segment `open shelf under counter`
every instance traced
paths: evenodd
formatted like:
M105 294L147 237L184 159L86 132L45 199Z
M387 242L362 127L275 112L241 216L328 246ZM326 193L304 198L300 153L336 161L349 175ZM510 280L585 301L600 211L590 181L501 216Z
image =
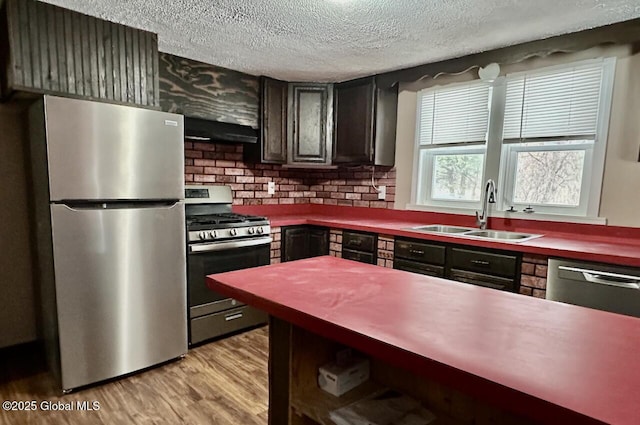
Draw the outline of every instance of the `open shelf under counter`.
M335 425L329 415L331 411L341 408L375 393L385 387L381 385L370 380L366 382L339 397L337 397L324 391L317 387L308 387L301 391L291 394L290 404L295 414L303 415L321 425Z
M357 387L339 397L329 394L318 387L317 382L318 367L333 360L336 352L346 346L298 327L290 325L287 331L290 343L289 360L289 425L319 424L324 425L336 425L330 418L330 412L346 406L386 389L391 389L415 399L437 417L429 425L487 425L491 424L514 425L523 425L531 423L523 418L503 411L431 380L420 378L400 367L389 364L376 358L370 353L365 353L370 361L370 379Z

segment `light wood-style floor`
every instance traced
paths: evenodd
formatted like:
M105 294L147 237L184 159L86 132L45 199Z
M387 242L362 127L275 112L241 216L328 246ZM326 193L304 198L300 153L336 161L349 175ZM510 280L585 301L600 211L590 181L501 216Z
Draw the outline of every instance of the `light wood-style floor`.
M70 424L178 424L267 425L268 391L267 361L268 357L268 328L264 327L198 347L189 351L186 358L125 378L63 396L53 388L53 381L47 373L43 372L40 359L27 356L20 359L0 359L0 401L15 400L36 400L39 406L43 401L57 402L96 401L100 403L100 411L42 412L21 412L0 410L0 424L30 424L45 425Z

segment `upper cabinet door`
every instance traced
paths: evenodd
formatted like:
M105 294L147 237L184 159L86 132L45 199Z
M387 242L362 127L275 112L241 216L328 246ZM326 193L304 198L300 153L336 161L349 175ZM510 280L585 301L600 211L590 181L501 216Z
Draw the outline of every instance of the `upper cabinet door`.
M287 114L288 92L288 83L266 77L262 79L261 126L261 162L268 163L285 163L287 159Z
M336 85L335 94L335 141L333 153L333 164L340 164L393 166L395 161L395 141L398 94L397 87L380 88L373 77L343 83Z
M330 155L332 143L332 134L333 122L332 117L333 85L327 84L291 83L289 87L288 133L289 137L288 151L290 164L311 164L324 165L330 163Z
M374 104L375 87L373 78L362 81L344 83L335 85L335 101L334 105L335 127L335 140L333 156L333 163L348 163L367 164L373 162Z

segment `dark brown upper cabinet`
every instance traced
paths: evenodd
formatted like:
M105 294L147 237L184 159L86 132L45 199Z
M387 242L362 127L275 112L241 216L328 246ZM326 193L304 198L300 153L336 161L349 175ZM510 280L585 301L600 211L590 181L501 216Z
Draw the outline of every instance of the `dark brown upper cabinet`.
M261 77L261 98L260 121L261 139L259 144L251 146L245 146L244 152L247 159L254 160L264 163L271 163L282 164L287 162L287 114L288 92L288 83L283 81L273 79L266 77Z
M331 164L333 121L332 109L333 103L333 85L317 83L290 83L288 99L288 164L301 166L318 165L322 166Z
M383 89L377 86L375 77L371 77L338 84L335 85L334 100L334 109L335 137L332 164L341 164L365 165L369 164L387 166L393 166L395 158L395 144L398 94L397 87Z
M1 72L0 91L1 98L6 98L15 91L57 95L152 107L159 107L157 35L103 20L34 0L5 0L0 13L0 59L5 72Z

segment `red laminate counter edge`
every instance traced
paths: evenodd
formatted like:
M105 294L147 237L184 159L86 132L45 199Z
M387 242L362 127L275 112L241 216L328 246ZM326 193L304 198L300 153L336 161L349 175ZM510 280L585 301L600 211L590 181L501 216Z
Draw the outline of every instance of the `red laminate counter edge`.
M502 230L519 231L543 235L544 236L519 243L502 242L426 233L410 230L413 227L430 224L445 224L475 227L472 217L448 214L426 213L411 211L387 210L367 208L309 205L281 206L255 206L233 207L240 212L268 215L272 227L308 224L346 230L354 230L396 236L401 236L419 239L520 252L522 253L640 267L640 229L609 226L530 221L522 220L503 220L493 219L494 228Z
M630 425L640 423L640 368L634 366L640 349L640 319L568 305L326 256L212 275L207 278L209 288L263 310L274 316L407 369L417 374L434 379L470 395L545 423L604 423Z

